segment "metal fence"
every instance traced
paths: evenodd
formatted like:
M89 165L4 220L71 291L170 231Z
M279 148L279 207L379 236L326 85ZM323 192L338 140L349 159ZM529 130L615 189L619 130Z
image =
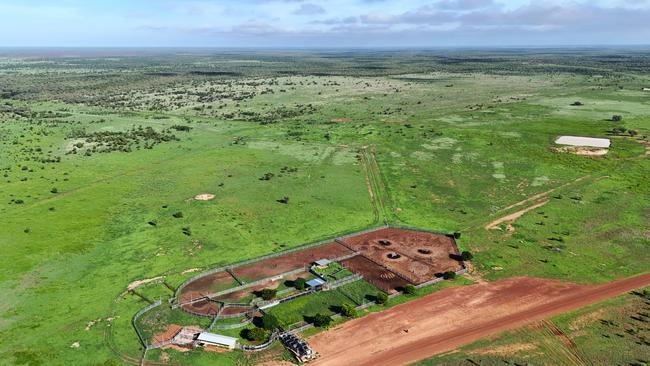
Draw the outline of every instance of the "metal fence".
M145 313L161 305L163 301L159 300L155 302L138 311L134 316L132 320L132 324L142 345L147 349L150 347L145 340L137 324L138 319Z
M360 274L356 273L356 274L351 275L341 279L327 283L326 284L327 288L330 289L335 289L338 287L357 281L363 278L364 277Z
M264 350L268 348L277 340L279 336L279 332L275 331L274 331L267 341L261 344L257 345L239 345L239 347L238 348L244 351L259 351Z
M342 238L374 231L381 228L386 228L385 224L384 226L360 230L356 229L339 232L320 240L275 253L270 254L255 258L238 262L231 264L218 267L202 272L186 280L180 285L179 285L174 294L174 298L177 298L183 288L192 282L198 279L215 273L233 269L249 264L294 252L322 245L333 241L337 238Z
M309 270L307 267L300 268L289 271L267 278L265 278L251 282L235 287L227 289L213 293L203 295L199 298L183 302L178 302L173 305L174 308L185 305L209 299L216 297L225 295L258 285L267 282L269 282L271 278L281 278Z

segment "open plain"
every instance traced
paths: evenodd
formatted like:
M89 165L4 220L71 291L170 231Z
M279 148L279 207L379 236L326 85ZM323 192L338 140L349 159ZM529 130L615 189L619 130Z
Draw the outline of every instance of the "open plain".
M648 290L627 291L644 286L650 268L650 161L648 154L650 129L649 52L643 48L562 49L302 51L164 50L153 52L122 50L29 53L0 51L0 327L0 365L249 365L296 360L278 341L263 351L211 352L172 345L165 348L148 347L181 328L208 330L238 339L241 346L256 347L272 337L272 330L262 328L260 304L282 330L301 327L299 333L321 356L315 364L401 364L419 361L419 365L586 364L648 364ZM577 154L555 143L561 135L609 139L606 154ZM323 278L341 286L324 291L308 288L307 281ZM423 229L404 239L385 225ZM312 271L313 261L338 258L334 263ZM347 235L376 227L385 228L353 238ZM323 243L303 251L294 250L306 243Z

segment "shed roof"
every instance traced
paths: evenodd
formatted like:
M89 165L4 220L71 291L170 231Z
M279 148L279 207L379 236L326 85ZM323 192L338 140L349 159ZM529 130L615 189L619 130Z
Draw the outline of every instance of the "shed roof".
M317 278L310 280L305 283L310 287L314 287L322 285L326 282L325 281L321 279Z
M328 259L320 259L314 262L314 263L319 266L326 266L330 264L332 262Z
M593 147L608 148L610 145L610 139L573 136L560 136L555 142L556 144L578 146L584 146Z
M236 346L237 342L237 339L232 337L211 333L203 332L198 335L197 341L227 346L232 347Z

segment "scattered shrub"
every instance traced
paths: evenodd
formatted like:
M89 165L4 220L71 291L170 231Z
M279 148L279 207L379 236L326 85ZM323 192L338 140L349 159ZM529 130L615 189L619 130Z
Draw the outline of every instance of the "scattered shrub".
M415 294L417 290L415 286L411 284L408 284L404 287L403 292L406 294L411 295Z
M381 305L385 304L388 300L388 296L386 293L380 292L375 296L375 301L376 303Z
M262 328L267 330L271 330L275 329L279 327L279 322L277 318L274 315L270 314L264 314L261 320L261 324Z

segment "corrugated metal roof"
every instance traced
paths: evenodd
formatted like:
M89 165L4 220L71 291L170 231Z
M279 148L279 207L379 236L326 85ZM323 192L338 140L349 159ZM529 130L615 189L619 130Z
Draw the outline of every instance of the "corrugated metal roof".
M315 265L316 264L320 266L326 266L330 264L331 262L330 260L326 259L322 259L315 261Z
M321 279L317 278L310 280L306 282L307 285L311 287L315 287L321 285L322 285L326 282Z
M237 339L232 337L216 334L205 332L203 332L198 335L197 341L204 342L232 347L236 346L237 342Z
M610 139L598 138L585 137L573 136L560 136L555 142L556 144L577 146L598 147L602 148L606 148L610 146Z

